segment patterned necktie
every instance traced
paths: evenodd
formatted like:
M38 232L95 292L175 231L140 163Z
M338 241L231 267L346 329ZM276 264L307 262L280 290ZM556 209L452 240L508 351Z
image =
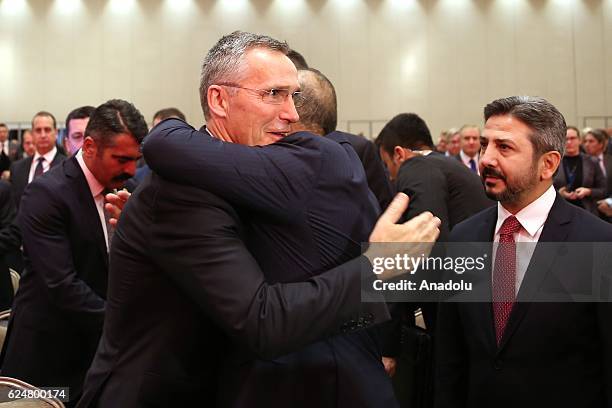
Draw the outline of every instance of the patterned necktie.
M500 229L500 235L499 242L496 253L492 284L492 295L496 337L497 343L499 345L511 311L515 300L516 262L516 246L513 235L521 230L521 224L514 216L510 216L505 220Z
M470 164L470 168L472 172L477 173L477 169L476 164L474 159L470 159L469 164Z
M33 179L43 174L43 161L46 160L42 156L37 159L38 161L38 163L35 169L34 175Z
M603 158L601 157L598 158L599 165L601 169L604 176L605 177L607 177L606 170Z

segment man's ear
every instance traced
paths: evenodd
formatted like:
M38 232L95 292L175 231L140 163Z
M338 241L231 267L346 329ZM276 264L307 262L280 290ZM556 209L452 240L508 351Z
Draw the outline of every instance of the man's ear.
M89 158L94 157L97 153L98 146L97 145L94 139L90 136L86 136L84 139L82 147L83 155L84 157L88 157Z
M542 180L547 180L553 178L556 171L560 164L561 156L559 152L555 151L550 151L543 154L540 159L542 168L540 176Z
M209 111L216 116L226 118L228 114L229 100L228 102L229 95L226 89L219 85L212 85L208 87L207 95L207 99Z
M397 164L399 165L413 156L412 152L400 146L396 146L394 147L393 156L393 161Z

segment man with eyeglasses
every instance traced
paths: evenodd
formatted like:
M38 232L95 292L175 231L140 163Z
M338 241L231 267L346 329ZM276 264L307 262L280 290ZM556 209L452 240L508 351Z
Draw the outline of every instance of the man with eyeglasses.
M397 406L374 339L362 329L387 319L386 307L381 303L361 304L359 287L360 243L367 241L378 214L376 200L370 197L363 168L352 148L308 133L289 134L291 124L299 119L294 107L301 102L296 68L287 57L288 45L265 36L236 32L224 37L210 50L202 65L201 100L208 126L198 132L179 119L166 119L153 129L143 151L153 171L128 201L113 241L104 333L88 376L85 395L79 406L193 406L197 405L311 407ZM397 238L431 242L437 235L438 221L426 213L412 225L404 226L414 234ZM316 340L341 333L324 341Z

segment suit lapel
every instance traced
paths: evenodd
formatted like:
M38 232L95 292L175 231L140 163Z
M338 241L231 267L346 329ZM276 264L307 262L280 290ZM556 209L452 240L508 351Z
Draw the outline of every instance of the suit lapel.
M494 325L492 309L490 301L491 298L492 276L492 237L493 237L497 220L497 205L490 208L489 212L483 219L480 225L475 230L478 236L476 237L475 242L483 243L485 246L480 248L480 250L484 249L485 255L487 259L487 264L483 272L483 280L479 282L475 287L480 294L476 295L480 298L490 300L486 302L474 303L475 322L479 322L482 325L479 331L486 334L486 342L493 351L497 347L495 337Z
M499 351L502 350L518 327L528 310L535 295L541 287L542 283L551 269L552 264L556 258L550 255L550 251L538 244L535 249L526 272L510 316L500 344ZM571 223L571 212L568 204L557 194L553 205L546 221L540 237L537 243L558 242L562 242L566 241Z
M105 267L108 268L108 253L99 215L94 199L86 179L75 157L72 157L64 163L66 176L71 178L81 207L82 213L86 221L89 225L89 229L94 232L94 234L98 249L105 263Z

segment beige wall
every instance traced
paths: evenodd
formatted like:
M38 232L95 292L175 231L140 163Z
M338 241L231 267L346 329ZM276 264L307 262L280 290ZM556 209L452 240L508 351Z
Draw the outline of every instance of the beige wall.
M35 111L43 109L53 112L61 122L71 108L85 104L97 105L112 97L131 100L150 121L153 113L161 107L176 106L185 112L192 125L203 123L197 92L200 61L207 50L223 34L238 29L266 33L285 40L307 58L309 64L322 70L334 83L338 91L340 128L347 129L350 120L373 120L374 134L395 114L413 110L425 118L436 137L440 129L481 121L482 107L493 98L515 94L532 94L547 97L562 110L568 122L581 125L583 116L612 114L612 0L214 0L0 0L0 121L29 121ZM368 123L351 122L351 131L369 133Z

